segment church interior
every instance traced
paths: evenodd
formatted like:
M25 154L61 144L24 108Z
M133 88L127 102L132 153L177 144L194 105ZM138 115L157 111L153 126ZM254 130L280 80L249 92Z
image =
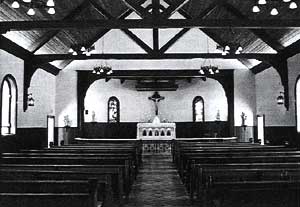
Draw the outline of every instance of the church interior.
M139 207L173 206L177 207L196 206L225 207L229 206L300 207L300 89L300 13L299 0L89 0L0 0L0 135L0 206L7 207L41 206L46 207L104 207L108 206Z

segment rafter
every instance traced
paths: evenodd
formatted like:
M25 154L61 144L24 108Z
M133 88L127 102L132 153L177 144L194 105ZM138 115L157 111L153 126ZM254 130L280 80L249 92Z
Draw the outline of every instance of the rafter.
M137 44L144 50L148 53L151 53L152 51L152 49L144 42L134 34L134 33L127 29L122 29L123 32L132 40ZM97 11L98 12L102 14L106 19L115 19L110 13L96 3L96 0L89 0L93 6Z
M98 33L100 34L95 35L95 37L87 41L87 45L90 46L94 44L94 43L100 39L111 30L109 29L105 29L103 30L102 31ZM121 14L116 18L118 19L124 19L129 16L132 12L132 10L130 9L125 10L122 14ZM66 61L65 59L61 65L63 65L63 69L64 68L74 60L71 59L67 59ZM146 0L139 0L138 2L139 4L143 4Z
M34 59L34 55L30 52L13 42L5 37L1 35L0 36L0 48L13 55L26 61L30 61ZM49 63L45 63L41 65L37 64L36 63L36 67L38 67L54 75L57 75L59 72L61 70L54 66Z
M274 54L251 53L235 54L229 54L224 56L220 53L170 53L155 55L157 54L152 54L130 53L131 54L124 53L116 54L115 52L110 54L92 54L91 56L81 55L74 56L71 54L59 54L35 55L34 60L38 62L48 62L56 60L64 60L71 59L76 60L99 59L156 59L182 59L203 58L226 59L235 59L240 58L251 59L264 60L268 61L277 56Z
M278 41L274 39L263 30L261 29L250 29L250 31L254 33L257 37L264 41L267 45L274 49L274 50L279 51L285 48L278 42ZM230 4L228 3L227 3L223 5L226 9L239 19L246 20L250 20L236 8Z
M45 44L60 32L60 30L56 30L52 31L49 31L40 38L33 43L28 49L30 51L33 53L34 53L38 50ZM84 2L72 11L66 16L62 19L65 21L69 21L73 19L81 13L84 9L88 7L90 1L86 0Z
M189 28L184 28L168 41L160 50L161 53L164 53L166 51L178 40L186 33L191 29ZM215 1L202 12L196 17L200 19L207 17L212 12L220 5L220 1ZM180 9L179 7L178 9ZM189 19L191 19L190 17Z
M161 15L162 18L168 18L174 14L178 10L182 7L188 2L191 0L180 0L179 2L173 3L169 5L169 6Z
M122 0L128 7L136 13L142 18L147 18L151 16L151 14L143 7L138 3L135 2L137 1L131 0Z
M129 19L125 20L115 19L111 19L109 20L76 20L72 21L52 20L30 21L4 21L0 22L0 28L3 28L4 31L22 31L44 29L54 30L61 29L87 29L92 28L115 29L128 29L133 28L142 29L165 28L196 28L219 29L227 28L254 29L299 29L300 27L300 23L299 19L288 19L284 20L280 19L256 20L224 19L221 20L217 19L203 19L199 20L189 19L156 19L154 22L153 19Z
M226 44L220 37L214 34L209 30L205 29L199 29L204 33L210 38L218 44L222 46L225 46ZM178 11L184 18L188 19L192 19L192 17L183 9L179 9ZM239 61L248 68L249 68L250 63L249 62L247 59L242 59L238 58L238 62ZM168 3L169 0L164 0Z

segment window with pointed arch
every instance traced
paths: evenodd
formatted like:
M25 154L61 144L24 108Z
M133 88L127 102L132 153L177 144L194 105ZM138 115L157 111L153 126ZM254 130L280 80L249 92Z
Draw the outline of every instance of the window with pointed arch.
M16 134L17 116L17 85L15 79L12 75L6 75L3 80L1 84L1 102L0 100L1 106L1 135L12 135Z
M296 120L297 128L297 132L300 133L300 76L298 76L296 83L296 89L295 93L296 97Z
M114 97L110 97L108 101L108 123L116 123L120 121L120 103L117 97L113 96Z
M196 122L204 122L204 99L200 96L196 96L193 101L193 121Z

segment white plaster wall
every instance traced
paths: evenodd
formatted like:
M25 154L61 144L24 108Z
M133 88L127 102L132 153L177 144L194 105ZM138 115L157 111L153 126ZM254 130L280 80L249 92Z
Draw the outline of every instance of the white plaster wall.
M96 121L101 122L107 122L107 102L110 96L114 96L118 97L120 104L120 122L146 122L153 119L154 115L154 103L147 98L153 94L153 92L139 92L134 88L135 84L134 81L127 81L121 85L119 80L113 80L106 82L103 80L98 80L91 85L87 92L85 102L85 109L90 112L84 117L86 121L92 121L92 111L94 111L96 115ZM163 91L159 93L166 98L159 103L159 116L161 120L165 120L173 122L189 122L193 121L192 112L192 102L195 96L203 96L205 103L205 121L213 121L216 119L217 111L220 110L221 121L226 121L228 116L227 103L227 99L224 91L221 85L216 81L208 78L206 82L196 79L190 83L183 81L178 81L179 87L176 91Z
M283 87L281 84L280 76L274 68L270 68L260 73L255 76L256 92L257 114L261 115L265 115L265 126L293 126L295 125L293 104L292 106L293 101L293 93L295 93L291 89L295 81L292 81L293 71L294 64L290 65L289 68L290 90L289 94L290 100L290 108L288 112L284 106L285 105L278 105L276 99L282 90L283 93Z
M65 126L64 121L64 116L69 116L69 118L71 122L71 126L73 127L77 127L77 72L75 71L62 70L56 77L56 104L55 108L56 116L56 126L60 127L64 127Z
M17 122L17 127L19 128L42 127L46 127L46 118L48 114L54 113L55 97L55 77L47 72L41 70L37 70L34 74L31 81L31 87L29 88L29 92L33 93L33 97L35 100L35 107L28 107L28 109L25 113L23 110L23 95L24 65L24 61L4 51L0 50L0 77L1 83L6 74L10 74L16 79L18 91L18 99Z
M24 69L23 71L24 65L23 60L20 59L2 50L0 50L0 79L1 83L0 84L2 83L3 79L7 74L11 74L15 79L17 84L18 94L18 99L17 106L18 104L17 117L17 127L20 127L21 120L24 115L23 112L23 83Z
M242 122L241 115L243 111L246 114L247 118L245 122L246 126L253 126L255 125L256 109L256 105L255 84L255 76L251 71L247 70L235 70L234 73L234 102L235 126L241 126Z
M26 113L21 117L20 122L20 126L25 127L47 127L47 115L55 115L55 76L43 70L38 69L34 74L31 80L31 84L28 92L33 94L33 98L35 99L34 107L28 107Z

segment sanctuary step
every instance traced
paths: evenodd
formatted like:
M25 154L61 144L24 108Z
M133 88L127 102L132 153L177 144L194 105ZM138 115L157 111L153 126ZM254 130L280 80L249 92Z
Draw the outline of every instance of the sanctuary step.
M170 154L161 153L163 154L149 154L143 155L143 164L137 177L137 179L133 186L131 193L130 192L128 203L123 206L126 207L162 207L160 206L169 207L194 207L194 205L190 204L190 200L185 188L180 179L176 169L172 162L172 158Z

